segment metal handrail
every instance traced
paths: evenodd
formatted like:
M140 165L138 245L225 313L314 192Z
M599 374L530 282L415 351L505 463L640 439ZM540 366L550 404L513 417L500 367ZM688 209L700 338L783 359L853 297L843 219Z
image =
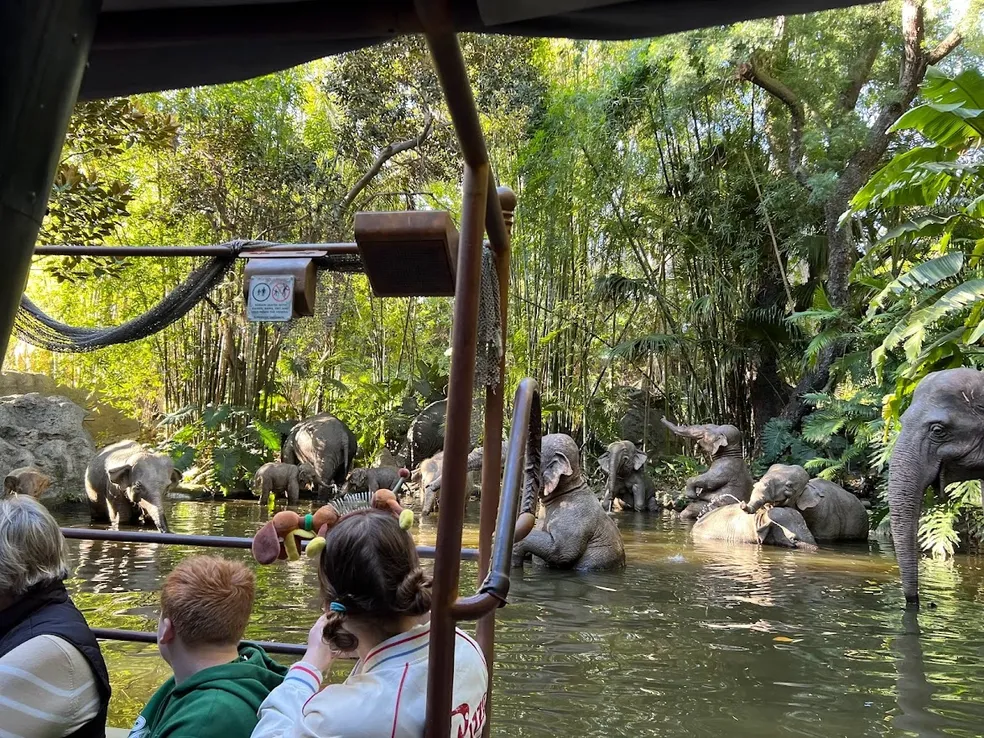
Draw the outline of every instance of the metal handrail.
M152 532L148 531L125 531L85 528L63 527L61 531L64 537L68 539L181 545L218 548L247 549L251 548L253 538ZM418 555L423 558L435 558L435 546L417 546ZM461 551L461 560L478 560L478 549L463 549ZM307 541L301 540L301 550L306 549Z
M97 639L106 640L112 640L153 644L157 644L157 633L117 629L90 628ZM306 650L306 646L297 644L291 644L276 642L247 640L243 642L259 646L269 653L288 655L302 656Z
M528 378L522 380L516 392L514 404L514 419L508 445L506 466L489 573L477 592L469 597L459 597L451 607L451 615L456 621L476 619L506 604L510 585L510 571L512 563L512 549L517 536L521 540L528 531L517 533L516 526L520 502L525 490L526 466L531 460L538 464L542 433L541 405L539 387L535 380Z
M190 257L205 256L237 256L244 258L272 255L282 253L292 255L298 252L316 252L322 255L359 255L357 243L342 242L344 243L315 243L247 245L237 250L230 245L152 246L105 246L73 245L44 245L35 247L34 256L104 256L113 257L146 256Z

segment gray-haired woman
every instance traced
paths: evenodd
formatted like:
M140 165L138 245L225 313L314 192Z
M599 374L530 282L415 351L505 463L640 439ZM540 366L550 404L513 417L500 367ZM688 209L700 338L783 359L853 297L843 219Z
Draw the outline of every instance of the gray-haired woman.
M0 694L2 698L2 733L31 738L104 737L110 690L108 674L97 643L82 615L72 602L63 583L68 573L66 544L55 520L41 504L29 497L17 496L0 500Z

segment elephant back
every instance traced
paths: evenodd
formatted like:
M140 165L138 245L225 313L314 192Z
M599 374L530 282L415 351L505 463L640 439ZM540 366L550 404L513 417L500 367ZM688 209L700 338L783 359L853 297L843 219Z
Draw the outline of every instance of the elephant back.
M344 422L330 413L325 412L302 420L289 431L281 449L281 461L291 464L310 463L315 469L319 483L326 485L334 481L339 484L343 482L358 451L358 443L356 437Z
M424 460L443 450L444 445L447 409L447 400L440 400L425 407L412 422L407 433L407 463L410 468L415 468ZM470 446L477 446L481 441L483 426L483 402L477 398L473 400L470 429Z

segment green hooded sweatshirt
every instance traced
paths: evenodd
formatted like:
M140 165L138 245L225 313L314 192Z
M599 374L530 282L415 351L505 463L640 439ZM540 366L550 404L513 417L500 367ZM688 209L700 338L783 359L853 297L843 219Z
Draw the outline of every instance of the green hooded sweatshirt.
M258 708L270 691L281 683L288 669L275 662L258 646L244 643L239 646L239 660L203 669L176 687L173 676L155 693L138 718L128 738L249 738L257 722Z

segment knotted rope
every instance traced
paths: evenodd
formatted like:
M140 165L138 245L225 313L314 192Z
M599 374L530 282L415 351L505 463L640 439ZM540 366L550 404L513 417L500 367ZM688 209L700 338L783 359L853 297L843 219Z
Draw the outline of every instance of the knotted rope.
M499 368L503 353L501 326L500 286L493 251L486 245L483 252L478 315L476 360L474 384L476 388L493 387L499 384Z

